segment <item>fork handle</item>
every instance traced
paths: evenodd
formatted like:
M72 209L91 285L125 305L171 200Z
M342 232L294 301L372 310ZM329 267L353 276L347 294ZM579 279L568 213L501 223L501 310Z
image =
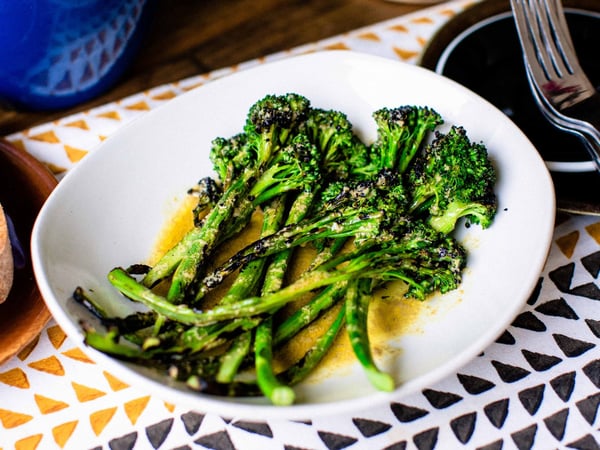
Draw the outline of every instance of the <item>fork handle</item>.
M589 136L594 138L598 146L600 146L600 93L595 93L595 94L580 102L560 112L568 117L573 117L585 123L582 123L588 131Z

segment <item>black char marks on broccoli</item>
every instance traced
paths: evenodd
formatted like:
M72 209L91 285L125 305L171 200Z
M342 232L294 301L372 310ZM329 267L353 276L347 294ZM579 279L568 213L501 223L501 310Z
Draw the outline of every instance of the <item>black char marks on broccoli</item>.
M454 126L446 133L436 132L436 137L415 160L412 168L408 173L408 189L412 194L410 210L417 214L425 214L430 225L444 233L449 233L454 229L459 218L464 217L471 223L479 224L483 228L490 227L497 210L497 200L494 190L497 175L486 148L482 143L472 143L463 127Z

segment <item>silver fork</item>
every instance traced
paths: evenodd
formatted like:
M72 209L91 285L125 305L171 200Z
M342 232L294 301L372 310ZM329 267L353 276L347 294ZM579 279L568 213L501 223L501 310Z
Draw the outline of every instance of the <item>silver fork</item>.
M590 156L600 171L600 95L582 70L575 53L560 0L511 0L511 5L523 53L528 79L538 105L546 117L559 127L579 135L585 139Z

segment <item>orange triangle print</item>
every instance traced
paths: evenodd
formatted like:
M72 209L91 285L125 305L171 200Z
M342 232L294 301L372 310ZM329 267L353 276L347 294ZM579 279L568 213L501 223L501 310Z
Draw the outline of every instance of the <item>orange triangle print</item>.
M79 162L82 158L88 154L89 153L85 150L80 149L64 144L64 148L70 161L74 163Z
M34 394L34 398L39 409L42 414L47 414L55 412L63 409L68 407L68 404L62 401L53 399L38 394Z
M53 130L35 135L30 136L31 139L34 140L47 143L59 143L60 141L56 135Z
M94 361L89 358L80 348L76 347L61 353L64 355L72 359L82 362L87 363L94 364Z
M140 416L143 412L148 404L149 400L150 400L150 396L145 396L147 397L142 397L128 402L124 404L125 411L130 420L132 424L135 424Z
M418 55L418 52L410 50L403 49L398 47L393 47L393 49L397 56L404 60L407 60L414 57Z
M429 24L433 23L433 20L429 17L422 17L414 19L411 22L415 24Z
M394 25L390 27L389 26L389 30L406 33L410 30L409 29L408 27L404 25L398 24L399 25Z
M15 450L32 450L37 449L39 444L43 438L43 434L37 434L18 440L15 444Z
M137 110L141 111L150 110L150 108L146 102L144 101L140 101L140 102L129 105L126 106L127 109L132 110Z
M55 164L50 163L46 163L47 166L53 174L57 175L66 172L66 168L63 167Z
M97 117L101 118L105 118L113 120L121 120L121 118L120 114L116 111L107 111L109 112L102 113L97 116Z
M345 43L341 42L332 44L326 46L326 49L331 50L349 50L349 48Z
M93 430L96 436L100 435L106 426L112 419L118 407L114 407L106 409L95 412L90 415L90 423Z
M376 42L381 41L380 36L373 32L365 32L367 33L363 33L358 36L361 39L365 40L378 41Z
M152 98L156 100L169 100L175 97L176 97L177 94L174 92L170 90L167 90L167 91L154 95Z
M63 448L71 437L79 421L72 421L57 426L52 429L52 433L55 441L59 447Z
M26 151L26 148L24 143L23 140L19 139L15 140L11 140L11 144L18 149L24 151Z
M167 410L172 413L175 409L175 405L167 402L164 402L164 405Z
M0 382L15 387L22 389L27 389L30 387L28 379L26 374L23 370L19 368L15 368L10 370L6 372L0 373Z
M589 235L598 243L600 243L600 222L598 222L593 224L589 225L585 228Z
M37 336L18 353L17 357L22 361L26 360L28 357L33 351L37 345L39 341L39 335Z
M54 375L63 376L65 372L63 367L59 360L54 356L53 356L34 362L30 363L28 366L34 369Z
M79 401L84 402L90 401L103 396L107 394L100 390L80 384L72 382L72 386Z
M579 231L576 230L568 234L557 238L555 242L561 251L566 257L570 259L574 252L575 248L580 236Z
M23 424L29 422L33 418L31 415L25 414L3 409L0 409L0 421L5 429L9 429L17 427Z
M84 120L77 120L66 124L67 127L71 127L78 128L85 130L89 130L89 127L86 121Z
M48 328L47 331L48 338L55 349L58 349L66 339L66 335L62 329L56 325Z
M130 386L119 379L107 372L103 372L103 373L109 384L112 390L116 392L127 388Z

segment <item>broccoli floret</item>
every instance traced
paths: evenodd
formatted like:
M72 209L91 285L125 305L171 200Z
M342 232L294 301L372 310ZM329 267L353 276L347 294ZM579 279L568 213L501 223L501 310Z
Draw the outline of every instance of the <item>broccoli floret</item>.
M249 197L255 205L260 205L274 197L293 190L314 189L321 181L321 175L320 154L316 146L312 145L306 136L302 134L295 135L290 143L280 150L265 169L250 190Z
M377 137L370 149L370 165L364 168L363 172L377 173L381 169L396 170L400 173L404 173L409 166L428 133L432 131L443 122L441 116L434 110L428 107L412 106L402 106L394 108L385 107L375 111L373 117L377 126Z
M408 175L408 190L412 193L411 210L416 213L426 213L431 226L445 234L454 230L457 220L464 216L469 222L478 224L485 228L491 225L497 209L497 200L494 191L496 172L488 155L487 149L483 144L470 142L463 127L454 126L445 134L437 132L434 140L415 160L412 168Z
M355 135L352 124L344 113L334 110L327 110L319 108L312 108L306 123L306 133L311 141L320 149L323 158L322 163L325 176L333 180L340 180L349 178L354 171L368 165L368 153L367 146Z
M209 157L217 174L223 189L228 188L232 181L239 176L242 171L253 164L253 155L249 150L247 146L247 135L244 133L239 133L229 138L219 137L213 139L209 154Z
M261 168L267 164L277 149L287 144L290 138L297 133L307 119L310 108L310 102L306 97L291 93L283 95L268 95L252 105L249 111L244 129L247 136L249 148L255 152L255 166Z

